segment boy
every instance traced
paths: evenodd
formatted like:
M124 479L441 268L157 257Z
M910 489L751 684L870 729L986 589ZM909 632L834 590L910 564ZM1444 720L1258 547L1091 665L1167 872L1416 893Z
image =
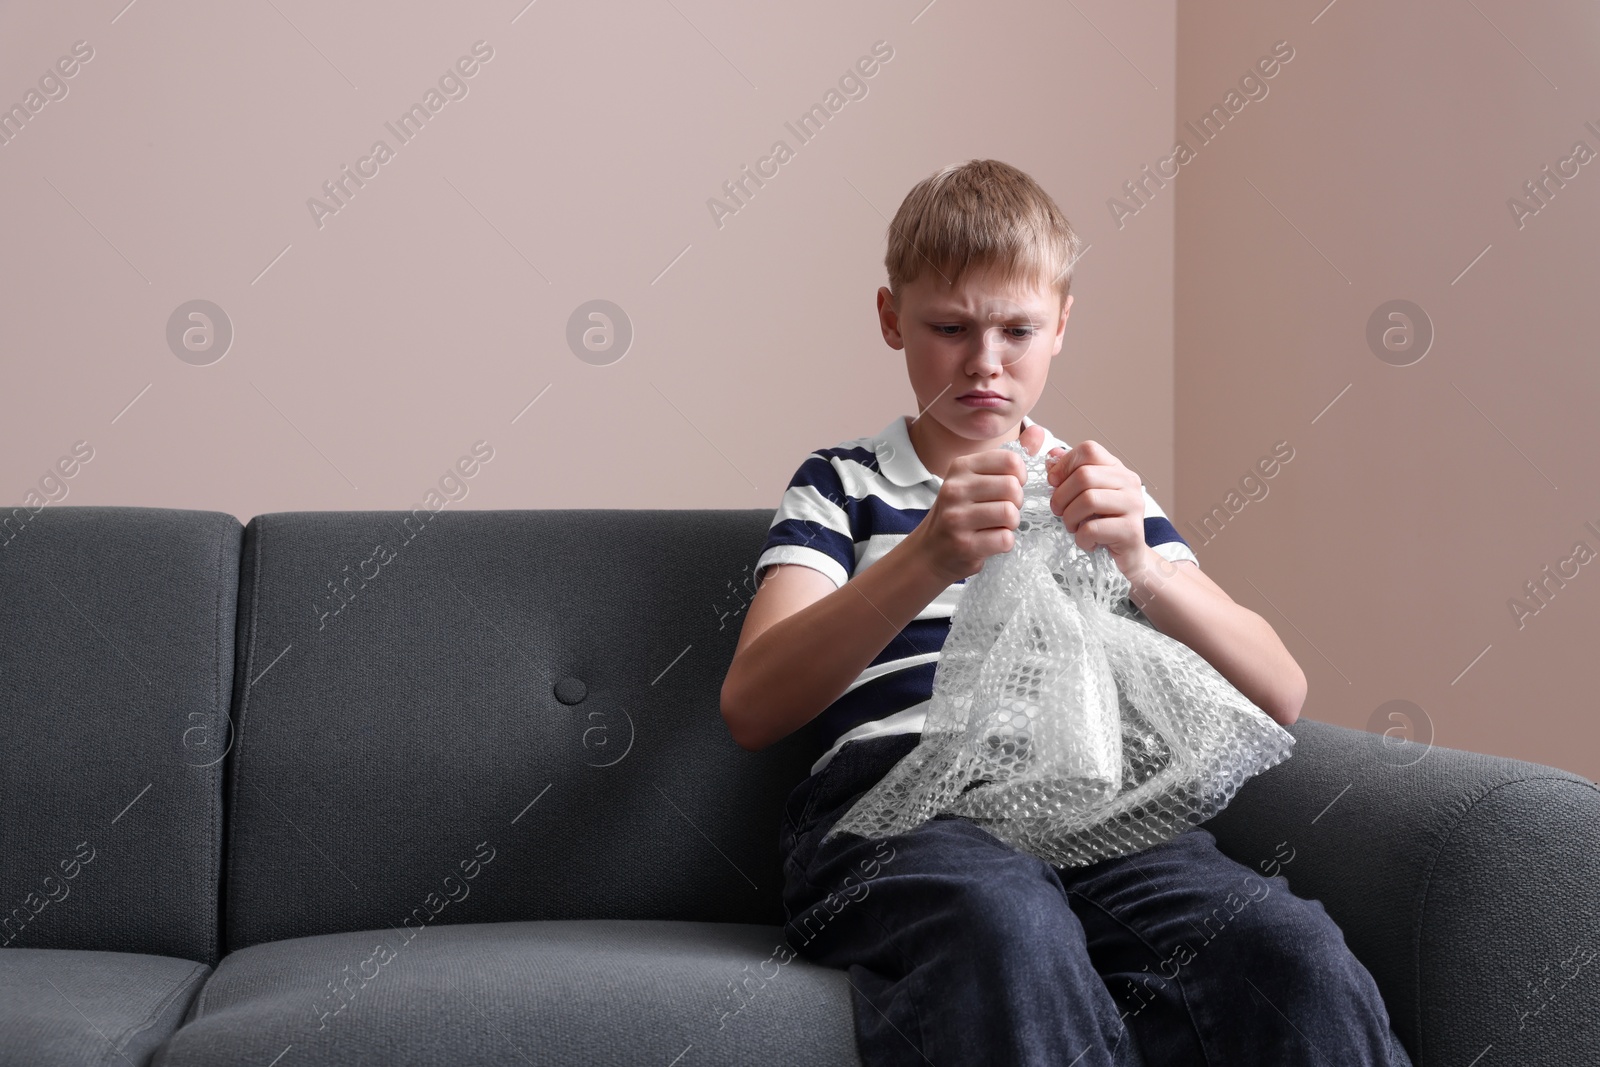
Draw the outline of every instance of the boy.
M1131 584L1129 600L1151 625L1190 646L1279 724L1295 722L1307 691L1304 675L1265 619L1234 602L1200 570L1194 555L1130 469L1094 440L1070 448L1028 417L1063 341L1072 268L1082 243L1051 198L1027 174L994 159L943 168L908 193L888 231L888 282L876 298L883 337L903 351L919 414L895 418L882 433L813 452L790 481L756 566L758 582L722 692L722 715L739 745L758 751L815 719L829 747L789 798L780 835L791 942L809 960L848 971L859 1050L866 1064L1115 1064L1409 1064L1374 983L1319 902L1293 896L1283 875L1263 878L1222 854L1203 825L1143 851L1076 868L1057 868L1009 846L968 819L942 814L880 842L845 833L822 846L827 829L919 741L940 650L964 584L988 556L1012 549L1026 472L1021 458L1000 446L1018 439L1031 456L1047 449L1053 509L1084 551L1103 543Z

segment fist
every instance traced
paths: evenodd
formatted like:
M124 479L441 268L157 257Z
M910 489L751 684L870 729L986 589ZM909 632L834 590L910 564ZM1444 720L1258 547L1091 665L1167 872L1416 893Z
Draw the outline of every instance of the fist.
M1047 466L1048 482L1054 487L1051 497L1051 511L1059 516L1081 550L1088 552L1104 544L1124 574L1134 564L1145 545L1142 479L1097 441L1085 440L1070 450L1052 449Z
M953 584L978 572L989 555L1011 551L1019 523L1027 471L1022 457L1007 449L999 448L953 458L935 501L909 539L934 571ZM1023 431L1019 440L1029 455L1036 455L1047 435L1043 427L1034 424Z

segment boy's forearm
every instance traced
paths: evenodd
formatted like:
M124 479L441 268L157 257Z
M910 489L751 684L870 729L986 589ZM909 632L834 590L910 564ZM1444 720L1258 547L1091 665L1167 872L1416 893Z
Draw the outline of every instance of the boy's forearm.
M1168 561L1147 546L1142 563L1129 572L1131 600L1159 631L1189 646L1243 694L1282 726L1297 720L1307 689L1305 676L1270 624L1261 615L1218 595L1196 578L1197 570L1192 563Z
M800 729L836 700L897 634L949 585L924 563L915 530L897 546L833 592L763 631L740 655L737 676L730 675L724 701L725 715L739 745L758 751Z

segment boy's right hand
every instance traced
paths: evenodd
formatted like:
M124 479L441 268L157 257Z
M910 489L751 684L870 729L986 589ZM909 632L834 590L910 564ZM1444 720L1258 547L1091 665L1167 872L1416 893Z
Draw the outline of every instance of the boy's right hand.
M952 461L933 505L907 540L914 539L928 566L952 584L979 572L988 556L1012 550L1018 524L1027 469L1022 458L1008 449L999 448L958 457ZM1030 456L1035 455L1046 439L1045 428L1036 423L1024 429L1019 441Z

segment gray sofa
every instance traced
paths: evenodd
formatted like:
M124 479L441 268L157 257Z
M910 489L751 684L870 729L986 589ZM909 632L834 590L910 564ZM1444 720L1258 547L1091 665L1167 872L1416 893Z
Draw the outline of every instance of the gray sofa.
M55 506L0 522L0 1063L209 1065L416 1064L855 1064L850 989L842 974L790 956L776 836L782 802L820 750L809 728L758 754L737 748L718 714L719 691L750 593L750 569L773 513L767 510L602 510L279 513L240 524L229 514L165 509ZM1323 901L1379 984L1417 1065L1600 1064L1600 968L1584 969L1600 943L1600 795L1591 781L1550 767L1439 747L1387 748L1375 735L1301 719L1293 759L1253 779L1209 826L1231 856Z

